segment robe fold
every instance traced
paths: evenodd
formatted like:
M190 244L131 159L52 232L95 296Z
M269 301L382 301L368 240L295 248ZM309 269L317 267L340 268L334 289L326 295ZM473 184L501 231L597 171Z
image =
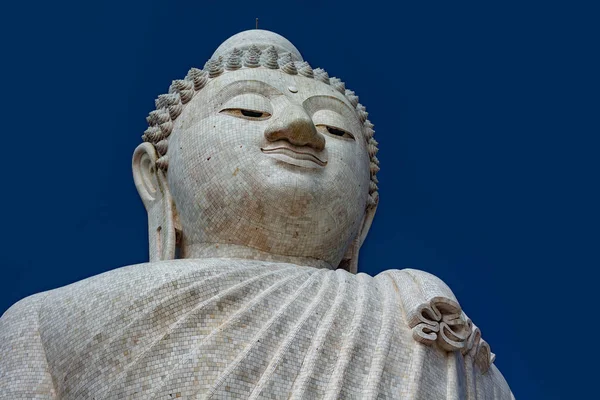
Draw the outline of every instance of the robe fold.
M494 357L479 330L465 314L449 288L435 276L416 270L391 270L372 276L279 263L236 259L184 259L141 264L116 269L58 289L31 296L15 304L0 318L0 399L222 399L227 398L286 399L513 399L512 392L493 362Z

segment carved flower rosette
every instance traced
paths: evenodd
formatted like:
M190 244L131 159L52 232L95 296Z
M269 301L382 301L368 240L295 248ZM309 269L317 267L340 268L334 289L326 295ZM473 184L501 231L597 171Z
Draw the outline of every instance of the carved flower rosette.
M434 342L447 351L452 351L461 350L465 347L467 339L470 335L469 328L465 317L459 307L447 298L440 297L432 299L429 303L423 303L412 313L409 325L412 329L414 339L422 343L430 345Z
M438 278L425 272L409 269L396 271L393 277L397 286L407 323L412 332L413 338L420 343L431 346L435 344L447 352L460 351L465 358L471 358L484 374L489 369L495 358L488 344L481 337L481 332L472 322L462 310L456 298L448 286Z

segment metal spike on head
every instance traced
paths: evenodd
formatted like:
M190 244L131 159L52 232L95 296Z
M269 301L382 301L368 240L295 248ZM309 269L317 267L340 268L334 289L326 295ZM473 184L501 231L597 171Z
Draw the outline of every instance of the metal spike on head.
M280 35L270 31L258 29L244 31L232 36L222 43L213 54L213 58L218 56L229 54L235 47L246 52L252 45L262 51L271 46L272 46L280 53L286 52L291 54L293 61L303 61L302 56L296 47L287 39Z

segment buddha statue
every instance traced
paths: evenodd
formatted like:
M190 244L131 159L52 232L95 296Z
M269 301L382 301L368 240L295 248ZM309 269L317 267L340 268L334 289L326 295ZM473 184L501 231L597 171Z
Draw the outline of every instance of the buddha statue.
M449 288L437 277L414 269L388 270L374 277L358 272L358 255L373 220L378 202L377 173L379 169L373 126L355 93L322 69L313 69L289 41L274 33L258 29L239 33L224 41L202 69L192 68L184 79L173 81L167 93L159 96L147 119L149 126L133 155L133 178L148 215L150 262L109 271L67 286L25 298L11 307L0 319L0 398L17 399L222 399L226 398L273 399L515 399L494 363L494 355Z

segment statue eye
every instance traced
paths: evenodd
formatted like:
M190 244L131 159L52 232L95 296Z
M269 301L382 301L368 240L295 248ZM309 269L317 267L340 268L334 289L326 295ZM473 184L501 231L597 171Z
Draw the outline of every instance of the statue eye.
M266 112L247 109L237 108L228 108L219 112L226 114L236 117L251 120L264 120L268 119L271 115L270 113Z
M350 133L342 129L337 128L332 126L319 124L317 127L322 133L324 133L335 136L348 139L354 140L354 136Z
M264 114L265 113L248 110L241 109L240 111L244 116L256 118L260 118L264 116Z

